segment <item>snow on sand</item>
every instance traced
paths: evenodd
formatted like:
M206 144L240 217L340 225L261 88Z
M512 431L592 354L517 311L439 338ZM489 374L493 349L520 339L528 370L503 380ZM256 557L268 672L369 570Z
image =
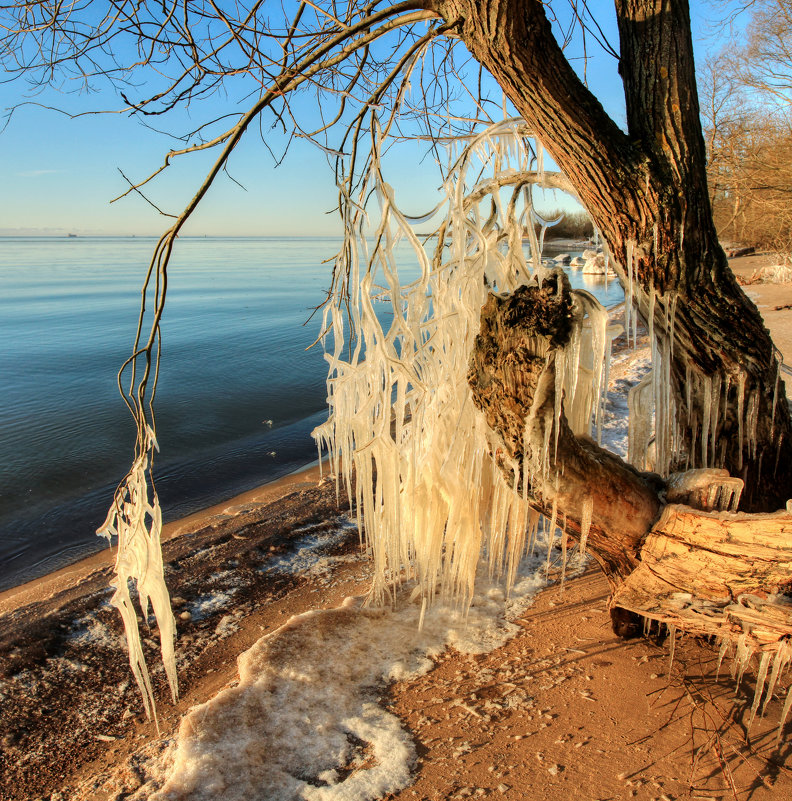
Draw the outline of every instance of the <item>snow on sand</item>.
M418 626L422 603L402 588L391 610L366 608L361 598L348 598L339 608L296 615L278 630L260 640L239 658L240 682L194 710L182 721L175 749L171 775L155 798L159 801L218 799L247 801L252 798L363 801L396 791L409 784L415 756L412 740L397 718L378 704L378 696L389 682L423 674L433 667L432 659L450 645L462 653L482 653L501 646L519 630L510 620L523 611L543 584L544 557L527 557L509 599L485 574L478 577L477 592L467 613L439 604L426 612L421 631Z

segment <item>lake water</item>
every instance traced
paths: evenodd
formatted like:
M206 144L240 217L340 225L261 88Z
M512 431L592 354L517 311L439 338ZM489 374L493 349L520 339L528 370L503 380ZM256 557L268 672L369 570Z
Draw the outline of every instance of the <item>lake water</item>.
M155 242L146 238L1 238L0 243L0 590L42 575L105 547L94 531L104 519L115 488L130 466L135 438L134 424L116 389L115 373L130 351L137 318L142 278ZM333 239L184 239L178 241L169 272L169 293L162 325L162 368L156 403L159 454L154 473L166 520L170 521L296 470L317 458L310 431L325 418L326 364L318 347L305 351L318 335L320 318L306 322L329 284L330 265L321 263L334 255L340 243ZM622 301L619 283L587 278L572 271L572 283L596 293L607 306Z

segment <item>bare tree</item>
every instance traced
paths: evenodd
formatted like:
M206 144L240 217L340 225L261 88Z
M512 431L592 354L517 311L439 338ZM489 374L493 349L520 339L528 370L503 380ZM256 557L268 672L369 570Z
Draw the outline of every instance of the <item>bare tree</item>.
M133 353L122 372L123 391L139 426L137 466L145 472L154 442L151 402L168 261L176 237L241 140L266 114L291 135L311 138L335 160L341 220L349 238L358 230L376 177L376 162L387 142L420 124L434 142L469 131L499 109L476 78L477 67L489 74L564 172L569 185L605 238L612 262L654 338L657 361L656 409L659 470L665 475L685 467L716 468L743 481L742 509L755 513L774 512L792 496L792 425L780 373L780 358L755 307L737 285L718 242L709 195L688 8L684 0L616 0L619 69L624 85L628 131L619 128L574 70L564 51L565 35L548 15L561 7L533 0L409 0L399 3L300 2L282 19L264 2L233 5L233 15L210 0L167 4L118 0L106 7L87 0L79 4L25 3L4 6L2 54L6 68L38 84L70 77L80 81L107 80L117 86L125 108L148 121L236 82L255 99L227 128L212 120L187 137L183 148L169 152L161 171L177 156L216 147L220 155L191 201L159 241L147 278L154 310L150 327L142 317ZM568 289L560 281L548 297L548 284L529 287L511 300L486 303L471 369L472 394L513 463L556 441L547 471L564 479L552 483L522 476L521 491L534 507L583 538L610 577L618 606L685 628L734 639L746 633L741 595L780 591L789 587L787 545L790 523L777 517L762 517L762 567L743 580L730 543L749 515L726 520L666 504L666 479L640 472L571 431L563 414L556 416L556 366L567 340ZM158 515L140 484L125 483L119 491L108 529L120 532L131 507L139 519ZM297 90L317 93L326 122L311 131L297 116L290 99ZM355 257L350 238L336 262L331 292L345 293ZM572 3L571 24L608 47L584 1ZM770 650L792 632L789 616L782 612L780 623L751 641ZM524 362L519 392L494 374L519 351ZM680 612L679 593L713 606L709 617L692 605ZM515 345L525 335L543 343L535 352ZM540 412L543 423L524 433L525 421ZM408 82L420 87L421 103L412 102ZM700 580L714 571L713 553L722 582ZM677 499L696 503L691 487ZM693 536L704 525L715 539ZM145 191L146 180L129 190Z
M790 106L792 83L792 6L785 0L767 0L752 4L751 19L746 31L746 42L731 42L719 56L706 62L699 76L708 158L708 176L715 223L722 238L788 253L792 245L789 156L790 141Z
M759 0L750 6L751 17L746 29L745 45L738 47L732 62L742 84L782 107L788 107L792 101L792 4L787 0Z

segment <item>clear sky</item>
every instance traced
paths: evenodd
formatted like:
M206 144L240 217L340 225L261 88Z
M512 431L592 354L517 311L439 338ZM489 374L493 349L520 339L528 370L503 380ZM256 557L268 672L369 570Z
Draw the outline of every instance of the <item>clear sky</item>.
M135 181L157 168L174 140L145 128L129 116L104 114L72 118L31 104L18 108L0 138L0 234L6 234L159 235L168 222L137 195L110 205L109 201L127 188L119 169ZM337 216L331 213L336 200L332 171L324 152L301 140L294 141L284 163L275 169L272 158L255 134L240 146L230 162L230 174L245 186L245 191L223 175L190 222L185 233L200 235L323 235L340 233ZM390 164L389 177L409 212L420 213L434 205L438 177L429 160L418 161L423 145L406 144ZM175 162L148 192L162 209L177 214L199 184L214 155L202 154ZM586 79L619 125L624 121L622 94L614 58L591 50ZM108 94L74 95L47 91L29 98L35 102L57 106L70 112L120 106L120 101ZM707 26L716 6L708 0L693 0L694 30L700 49L713 46ZM215 115L222 104L213 99L198 103L171 126L188 128ZM612 1L594 0L590 4L613 46L617 45ZM0 108L8 108L25 97L21 83L0 83ZM302 111L315 115L307 100ZM270 133L276 148L283 142ZM582 70L581 60L572 62Z

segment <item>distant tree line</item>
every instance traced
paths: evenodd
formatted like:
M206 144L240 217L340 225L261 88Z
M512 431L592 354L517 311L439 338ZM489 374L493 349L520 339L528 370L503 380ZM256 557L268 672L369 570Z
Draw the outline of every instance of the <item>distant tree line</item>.
M594 235L594 226L588 214L583 210L576 212L565 212L559 209L541 212L545 220L553 220L563 215L562 219L547 229L545 236L546 240L555 239L588 239ZM541 227L538 223L536 229L538 235Z
M699 71L701 106L708 160L708 180L715 223L721 240L788 253L792 252L792 0L754 0L749 22L739 40L730 44L718 55L709 59Z

